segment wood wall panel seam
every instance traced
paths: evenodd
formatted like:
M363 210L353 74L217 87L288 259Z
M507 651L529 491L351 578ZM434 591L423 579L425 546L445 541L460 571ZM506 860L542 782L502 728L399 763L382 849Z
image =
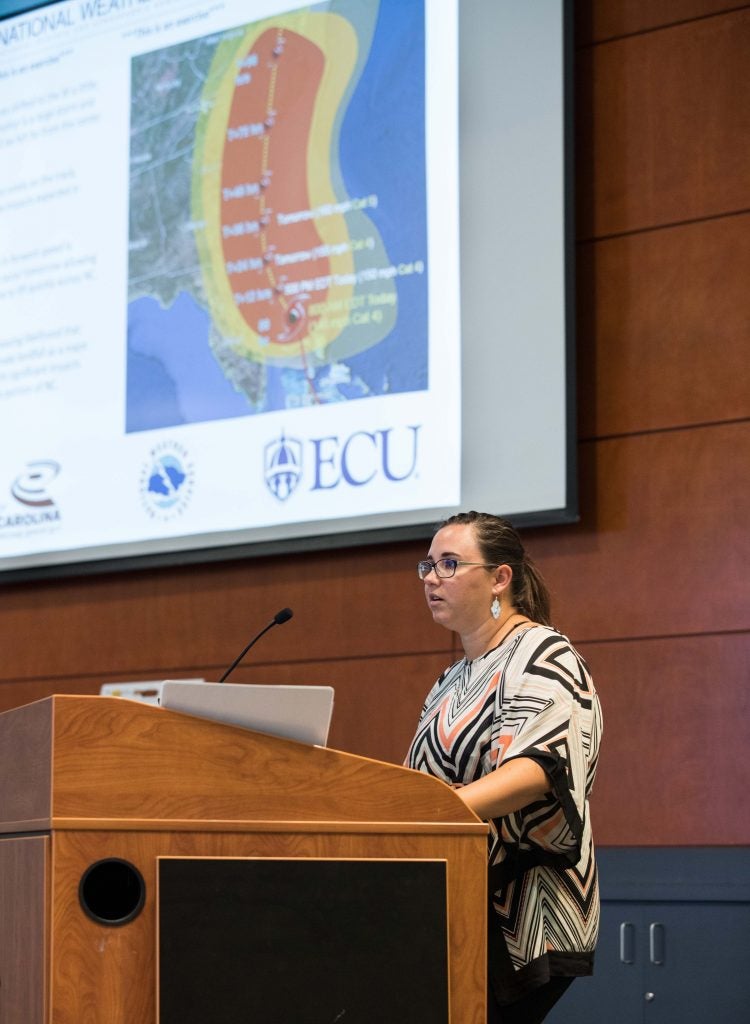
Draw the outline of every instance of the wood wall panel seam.
M750 213L750 208L743 207L737 209L671 222L656 223L611 233L576 237L575 242L576 247L583 247L609 241L698 225L706 223L718 222L744 216Z
M726 6L717 10L678 19L665 21L660 23L635 29L608 36L602 35L595 38L580 42L576 41L575 46L576 52L589 50L598 46L604 46L624 40L647 36L657 32L664 31L689 24L727 16L747 9L749 5L745 3ZM600 0L588 0L592 5L597 4L602 8L606 5ZM576 0L576 2L583 5L586 0ZM577 40L580 33L576 33Z
M729 426L747 424L750 420L750 416L728 418L724 420L717 420L698 422L688 422L666 427L657 427L604 434L579 438L577 442L581 446L646 437L654 435L718 428Z

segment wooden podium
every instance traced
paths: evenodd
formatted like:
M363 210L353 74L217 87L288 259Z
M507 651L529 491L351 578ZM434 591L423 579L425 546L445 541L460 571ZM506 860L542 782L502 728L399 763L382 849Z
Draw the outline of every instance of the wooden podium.
M171 1024L160 995L165 956L165 912L160 901L163 865L193 870L216 865L242 871L244 865L298 870L323 863L336 884L338 865L437 865L444 879L446 1019L452 1024L485 1024L486 829L446 785L421 773L337 751L303 745L120 698L55 696L0 715L0 1019L10 1024ZM399 972L394 971L367 998L380 1006L382 1024L420 1024L388 1016L388 993ZM294 954L294 976L304 978L305 950ZM301 908L311 887L304 883L293 891ZM348 1024L358 1018L342 1005L337 1021ZM244 959L237 968L252 987L251 965ZM202 925L213 913L198 911ZM378 955L387 941L371 947ZM302 1013L288 1024L307 1021ZM276 1021L271 1012L257 1020Z

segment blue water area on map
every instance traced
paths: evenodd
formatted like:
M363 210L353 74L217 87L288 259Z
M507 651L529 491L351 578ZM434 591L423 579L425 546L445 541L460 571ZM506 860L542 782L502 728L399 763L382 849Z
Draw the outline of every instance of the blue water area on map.
M130 432L246 415L252 410L247 398L232 387L213 356L209 344L210 317L190 296L182 291L173 305L166 310L152 297L141 298L129 304L126 431Z
M427 263L426 180L424 133L424 5L396 0L381 0L376 28L366 66L345 115L340 140L340 163L348 196L378 193L378 207L365 212L380 232L391 264L420 259ZM390 392L423 390L427 387L428 301L428 275L424 274L394 278L398 293L398 318L393 330L379 345L346 360L348 367L381 394L383 373L388 372Z

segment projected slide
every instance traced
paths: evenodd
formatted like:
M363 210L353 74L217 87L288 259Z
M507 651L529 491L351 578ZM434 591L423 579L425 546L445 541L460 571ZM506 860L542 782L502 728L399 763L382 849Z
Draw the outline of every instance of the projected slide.
M0 434L0 570L351 531L378 516L388 521L457 503L462 490L462 375L459 313L457 0L333 0L304 7L286 0L65 0L0 22Z
M0 576L69 564L230 548L272 551L381 539L393 526L412 536L459 507L488 508L514 517L569 518L574 443L569 393L567 274L563 12L562 0L502 3L492 0L323 0L55 0L13 15L0 14Z
M128 432L424 390L428 384L428 280L425 179L424 36L421 4L398 4L377 31L378 5L346 0L336 5L290 12L132 58L128 307L127 428Z

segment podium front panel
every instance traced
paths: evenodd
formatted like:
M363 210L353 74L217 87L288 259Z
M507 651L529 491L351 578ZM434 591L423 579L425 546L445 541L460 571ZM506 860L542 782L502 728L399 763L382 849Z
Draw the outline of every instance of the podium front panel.
M239 1020L263 1020L265 1024L316 1024L355 1021L359 1024L380 1024L387 1019L415 1024L449 1024L448 973L447 868L444 860L160 858L158 870L158 1024L234 1024Z

